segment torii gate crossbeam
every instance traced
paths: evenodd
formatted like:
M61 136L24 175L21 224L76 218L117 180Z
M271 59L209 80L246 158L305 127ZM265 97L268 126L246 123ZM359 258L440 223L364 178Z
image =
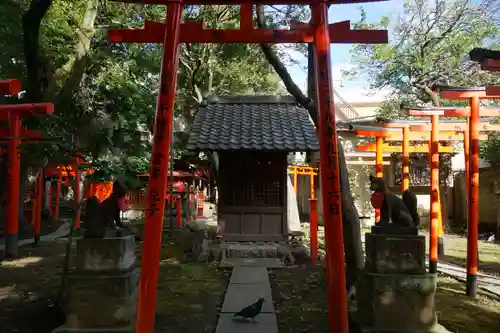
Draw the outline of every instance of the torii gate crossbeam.
M151 177L148 187L147 204L138 301L136 328L136 333L153 333L154 326L163 217L165 203L163 199L167 182L169 151L171 145L173 114L179 56L179 46L180 42L225 43L314 43L315 53L319 136L323 209L325 224L325 240L327 251L327 286L330 332L347 333L348 328L341 201L338 154L332 83L330 48L330 43L388 43L387 31L351 30L348 21L328 25L328 5L379 2L384 0L242 0L237 1L223 0L131 0L122 2L146 4L167 5L166 23L146 22L144 29L134 30L119 29L109 31L108 38L113 42L150 42L163 43L164 47L160 78L160 91L158 96L150 171ZM313 24L294 22L290 30L270 29L257 29L253 27L253 6L257 4L294 4L311 5ZM240 29L205 29L202 22L191 22L181 23L184 4L211 5L240 5Z

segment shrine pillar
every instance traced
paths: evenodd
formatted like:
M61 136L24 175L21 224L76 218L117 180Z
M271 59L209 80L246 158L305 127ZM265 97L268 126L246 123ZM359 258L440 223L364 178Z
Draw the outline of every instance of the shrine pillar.
M18 255L18 245L19 211L20 191L19 187L20 177L20 152L18 147L21 143L20 137L21 121L20 115L16 113L11 113L9 124L10 137L8 140L8 181L7 214L5 240L5 255L8 257L14 257Z

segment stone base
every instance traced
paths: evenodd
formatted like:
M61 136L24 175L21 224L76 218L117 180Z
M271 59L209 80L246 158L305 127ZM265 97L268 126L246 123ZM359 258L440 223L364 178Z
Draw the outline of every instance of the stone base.
M371 273L388 274L423 274L426 272L425 265L425 236L413 235L397 235L375 234L366 233L365 237L366 251L366 271Z
M60 327L52 331L52 333L134 333L135 331L135 327L120 328L114 329L106 329L108 328L100 329L80 329L70 328L63 326Z
M274 243L267 244L265 243L260 244L258 243L227 243L227 257L230 258L278 258L278 246Z
M279 259L275 258L228 258L226 259L222 259L218 267L224 268L242 267L240 266L248 267L256 267L277 268L281 268L285 266Z
M389 224L387 225L376 225L371 227L371 230L372 234L379 234L400 235L418 235L418 228L416 227L407 227L399 226L395 224Z
M421 332L431 332L437 323L435 312L435 294L437 282L437 276L433 274L414 275L394 274L376 274L361 272L357 286L358 308L357 319L363 331L390 332L412 333Z
M139 273L140 269L135 267L126 273L109 275L99 274L73 274L68 277L68 301L66 321L64 329L69 332L108 332L127 332L128 327L134 327L135 323L137 294L138 294Z
M285 242L225 242L220 239L211 240L205 239L202 242L200 252L198 256L198 261L209 261L214 260L216 261L230 259L276 259L284 263L291 264L295 262L295 255L302 257L305 256L309 256L307 249L303 246L293 245L289 245Z
M129 234L121 237L97 238L82 238L77 240L77 250L76 267L77 271L94 272L117 272L129 270L134 265L136 258L135 252L136 248L134 235Z

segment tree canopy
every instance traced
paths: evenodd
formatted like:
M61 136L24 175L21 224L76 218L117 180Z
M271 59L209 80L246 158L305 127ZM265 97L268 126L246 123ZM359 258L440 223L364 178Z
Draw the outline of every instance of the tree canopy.
M21 99L32 102L48 101L56 104L55 116L26 120L26 125L43 131L46 137L55 139L50 145L25 146L26 155L32 156L34 161L69 162L68 157L79 151L94 164L115 173L124 167L133 171L146 171L148 166L149 142L145 142L137 132L150 132L153 126L162 45L148 44L112 44L106 41L106 30L110 27L141 27L145 19L164 20L165 6L138 6L113 2L90 0L62 1L32 0L3 2L0 6L0 30L5 31L0 42L0 77L21 79L25 92ZM188 44L182 46L179 72L178 89L175 112L189 123L195 114L197 102L211 94L249 94L276 93L281 90L280 80L260 53L258 46L239 44ZM238 6L188 6L185 11L185 19L203 19L210 26L231 27L238 23ZM184 153L179 144L177 152Z
M100 180L115 178L133 182L136 174L148 172L151 149L150 139L154 121L160 66L163 46L159 44L113 44L106 40L107 29L114 27L141 27L146 19L165 20L165 6L146 6L96 0L25 0L21 1L1 1L0 6L0 30L2 34L0 41L0 77L21 79L24 91L19 96L2 100L8 103L33 102L50 102L55 104L55 115L26 118L23 123L27 128L40 131L44 140L36 144L23 144L21 194L30 175L35 175L41 167L48 165L68 165L77 154L98 171L90 176ZM232 44L186 44L181 47L180 62L175 110L175 117L183 119L189 125L201 100L209 95L274 94L283 92L281 81L261 53L258 45ZM229 27L237 25L239 12L237 6L187 6L184 13L185 19L202 19L210 26ZM175 141L174 159L186 167L201 163L197 155L183 150L186 136L178 135ZM5 189L7 177L7 156L3 155L0 161L0 186ZM5 190L1 202L5 203Z
M389 88L392 92L378 111L378 115L391 119L398 118L410 118L402 107L411 105L462 106L468 103L464 101L443 101L431 88L436 84L443 84L453 86L469 86L480 87L500 83L500 77L491 72L483 71L477 63L470 61L468 54L474 47L488 47L494 49L500 48L500 3L495 0L470 1L466 0L438 0L434 1L406 0L402 12L391 16L382 17L379 22L372 24L366 23L366 13L361 8L361 20L356 26L386 28L391 34L390 43L386 45L355 45L352 51L352 62L354 69L346 72L348 77L365 77L373 90ZM494 163L500 161L498 133L491 133L492 140L482 143L482 156Z
M382 109L382 114L392 117L400 112L400 105L414 103L429 103L435 105L442 105L439 96L432 91L433 84L444 84L456 86L482 86L499 82L499 77L480 69L478 65L468 59L468 52L475 47L487 46L493 48L500 47L499 41L500 29L498 11L500 3L494 0L484 0L477 2L466 0L438 0L434 1L406 0L402 12L391 17L382 17L378 23L370 24L366 23L366 13L361 8L361 20L356 26L386 28L391 32L390 43L385 45L355 45L352 54L353 70L345 72L350 77L357 76L366 78L373 90L390 88L392 93Z

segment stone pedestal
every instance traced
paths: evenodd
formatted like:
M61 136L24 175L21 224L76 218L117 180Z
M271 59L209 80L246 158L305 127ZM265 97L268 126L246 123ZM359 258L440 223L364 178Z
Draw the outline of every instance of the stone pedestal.
M404 230L399 228L396 234L385 234L385 227L374 227L374 232L366 234L366 261L365 270L360 274L357 288L358 306L357 320L363 332L427 333L433 331L437 324L434 300L437 282L437 275L427 273L425 269L425 236L420 236L412 229Z
M135 263L135 236L129 234L128 236L97 239L83 238L77 241L77 250L76 269L68 277L67 302L67 315L65 324L53 332L134 332L135 324L136 306L139 278L139 270Z

